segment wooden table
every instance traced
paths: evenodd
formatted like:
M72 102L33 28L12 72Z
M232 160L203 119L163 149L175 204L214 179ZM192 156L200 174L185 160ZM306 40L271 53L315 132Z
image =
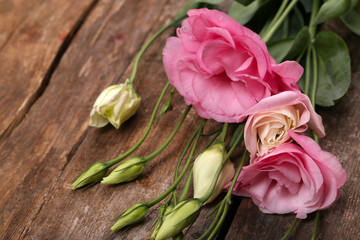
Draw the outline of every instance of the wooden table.
M157 97L165 82L161 51L166 38L175 32L170 29L154 43L141 61L135 84L136 91L142 96L141 110L118 130L110 126L100 129L88 127L89 115L92 105L101 90L112 84L122 82L129 76L134 58L139 49L152 34L169 22L187 1L183 0L87 0L77 1L55 0L20 0L14 1L2 0L0 4L0 107L0 239L148 239L151 234L149 230L157 216L157 208L152 208L143 222L125 232L111 233L111 219L136 202L152 200L170 186L177 159L191 132L200 121L195 112L191 111L180 131L168 148L151 163L141 177L132 183L116 186L97 185L85 191L72 191L70 181L94 161L107 161L124 152L138 140L145 128ZM344 193L337 203L329 209L322 212L318 239L359 239L360 205L359 163L360 147L360 38L349 32L336 20L325 26L339 33L348 44L352 61L352 83L347 95L331 108L317 108L323 117L327 135L320 143L323 148L337 155L347 172L348 178L345 187L353 198L348 198ZM218 238L235 239L279 239L291 224L295 215L266 215L260 212L249 199L234 198L229 216ZM174 108L169 113L165 114L150 133L149 138L135 154L142 157L157 148L167 137L172 130L176 120L186 107L181 97L176 94L173 101ZM296 239L310 239L315 215L311 214L307 219L299 223L291 236ZM206 208L188 234L188 239L197 238L211 222L211 218L205 219L211 208ZM219 126L212 121L210 128ZM234 160L239 159L239 154L235 154Z

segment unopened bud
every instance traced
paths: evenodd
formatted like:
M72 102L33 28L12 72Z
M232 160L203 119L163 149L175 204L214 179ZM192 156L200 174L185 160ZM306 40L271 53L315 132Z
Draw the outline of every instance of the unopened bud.
M115 184L132 181L132 180L136 179L138 175L142 173L146 166L146 162L143 158L139 157L135 157L121 163L106 177L101 181L101 184Z
M201 198L206 194L210 187L212 183L218 169L221 165L223 160L224 145L219 143L212 146L200 154L196 159L194 163L193 174L194 198ZM205 203L209 203L213 201L221 192L223 188L227 183L231 181L235 173L235 169L233 163L228 159L223 166L221 173L218 179L215 187L210 197Z
M163 240L175 236L188 226L192 224L196 220L200 213L201 205L202 205L199 199L191 199L182 202L175 206L173 210L165 216L164 221L159 230L156 236L155 240Z
M159 215L155 225L154 230L151 236L151 239L155 239L158 232L162 224L164 216L165 215L171 212L174 208L174 206L172 205L162 205L159 210Z
M149 208L146 204L142 203L138 203L128 209L117 218L116 217L116 222L111 228L112 231L116 231L139 221L144 218Z
M81 174L74 180L72 189L74 190L83 187L87 185L96 183L100 181L106 173L108 168L105 162L97 162L93 164Z
M133 89L130 83L126 82L118 85L113 85L103 90L96 100L90 115L90 119L89 126L100 127L106 126L109 121L115 128L119 128L121 124L134 115L140 106L141 98Z

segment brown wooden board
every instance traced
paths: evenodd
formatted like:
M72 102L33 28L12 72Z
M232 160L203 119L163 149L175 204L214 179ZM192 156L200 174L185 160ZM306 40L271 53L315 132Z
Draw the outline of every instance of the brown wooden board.
M174 34L174 30L168 30L150 47L140 63L134 86L143 99L138 113L117 130L110 126L99 129L88 127L89 115L93 103L100 92L109 85L122 82L129 76L134 58L142 45L159 29L168 23L187 2L186 0L100 0L96 1L40 1L32 6L16 3L17 8L2 8L0 18L10 22L10 27L0 28L6 34L0 33L0 47L1 73L7 76L1 80L0 103L2 107L10 102L12 107L2 111L1 118L2 139L0 145L0 239L150 239L151 227L157 216L157 207L151 208L145 220L126 231L110 232L111 220L134 203L154 199L171 185L177 159L190 136L201 120L192 109L188 115L178 134L163 153L150 162L144 173L136 180L130 183L116 186L97 185L85 191L72 191L70 181L93 162L110 160L130 148L140 137L145 129L158 95L166 82L161 52L167 37ZM323 115L328 135L321 143L324 148L339 156L350 176L346 188L354 196L350 200L344 197L322 215L320 237L326 239L343 234L349 239L359 233L355 223L359 221L358 198L356 180L358 173L356 158L359 154L358 108L359 100L359 51L356 44L359 38L345 31L344 36L350 45L353 62L353 84L351 89L335 108L318 110ZM219 237L229 239L277 239L285 232L293 217L264 215L248 200L243 200L238 210L239 199L235 197L231 212L236 214L228 234L225 225ZM177 120L186 107L182 98L176 93L173 100L173 109L160 119L150 133L147 141L131 156L145 156L161 145L171 132ZM26 36L20 33L21 25L28 26L41 25L41 33L50 36L47 41L36 40L25 48L21 42ZM190 230L187 239L193 239L201 235L211 221L207 216L211 210L209 206L204 208L198 220ZM300 239L311 236L313 215L298 225L293 235ZM57 28L65 29L65 43L57 40ZM220 125L210 120L207 126L208 131L216 129ZM20 11L13 9L28 9L25 22ZM241 147L231 159L238 162L241 151ZM20 54L27 54L30 60L23 60ZM203 146L207 143L204 137L199 146ZM19 89L19 95L13 95L14 89ZM226 222L233 221L231 213ZM341 232L341 225L349 232ZM47 14L52 11L53 19ZM345 124L338 126L338 120ZM66 37L70 31L71 38Z
M20 0L16 1L0 1L0 86L1 84L0 93L1 118L0 125L0 146L4 140L12 131L17 126L33 103L43 91L58 60L69 40L87 11L91 7L94 0L77 1L60 1L56 0L48 1L29 1Z

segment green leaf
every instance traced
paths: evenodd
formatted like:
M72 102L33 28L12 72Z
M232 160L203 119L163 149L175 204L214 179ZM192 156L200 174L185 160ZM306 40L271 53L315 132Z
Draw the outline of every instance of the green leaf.
M177 14L174 19L178 21L180 21L186 18L187 16L187 12L192 9L196 9L204 7L213 8L217 5L223 2L225 0L192 0L192 1L185 5ZM181 23L177 24L180 25L180 24Z
M321 31L316 37L314 44L318 58L318 85L316 95L316 104L323 106L334 106L334 101L340 99L347 91L349 87L351 79L350 58L346 43L339 36L332 32L328 31Z
M315 23L318 24L322 23L332 18L338 17L342 15L347 12L350 8L352 2L348 0L327 0L322 4L316 17Z
M253 2L253 1L257 1L255 0L234 0L237 2L241 4L246 6Z
M294 59L302 53L308 46L311 41L311 37L309 32L308 27L303 27L298 33L293 44L282 60L283 61L288 60L292 60Z
M286 55L287 53L291 48L295 41L295 38L291 37L291 38L282 39L275 42L274 42L268 46L268 49L270 54L275 60L278 63L282 62L282 60Z
M236 1L234 1L231 5L228 13L230 17L234 18L236 20L241 24L243 25L250 21L255 14L257 10L261 7L262 1L256 0L246 6Z
M268 46L269 52L271 56L275 59L277 63L279 63L286 60L292 60L294 59L302 53L307 47L310 42L310 35L307 27L303 27L299 32L295 38L293 38L293 37L280 40L273 43Z
M306 13L310 13L312 9L312 0L300 0L300 1L304 8L306 12Z
M360 13L355 9L353 9L339 18L342 20L342 21L351 31L360 36Z
M291 11L289 15L282 24L280 28L279 28L268 42L270 44L279 40L290 37L296 37L297 35L304 26L304 19L301 12L300 12L296 6L295 6L293 10L294 11Z

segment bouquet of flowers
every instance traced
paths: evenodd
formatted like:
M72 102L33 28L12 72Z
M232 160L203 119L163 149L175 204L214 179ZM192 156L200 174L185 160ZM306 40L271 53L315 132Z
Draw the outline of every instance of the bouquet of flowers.
M319 1L294 0L290 1L239 0L232 2L227 14L216 9L223 0L192 0L175 18L173 22L158 31L143 47L136 58L131 76L123 83L106 88L97 99L91 112L90 126L102 127L109 123L118 128L136 112L142 100L133 87L139 61L150 44L169 27L177 27L176 36L168 38L163 50L163 63L168 80L158 99L144 134L134 146L117 158L107 162L96 162L73 180L73 189L86 188L95 184L118 184L132 181L141 175L149 162L165 149L177 133L191 108L203 119L189 140L178 162L174 175L174 182L163 194L148 202L137 203L116 217L111 230L115 231L129 226L144 218L150 208L161 202L158 218L151 237L158 240L172 238L183 239L187 233L183 230L195 222L203 207L214 200L223 191L228 192L214 210L215 216L212 223L199 239L215 237L228 211L232 194L251 198L262 212L276 214L296 213L295 220L283 238L287 238L298 220L306 218L308 213L317 212L313 237L315 237L319 218L319 211L330 207L340 196L340 191L346 180L346 174L336 156L321 149L317 139L326 136L321 116L315 112L315 105L331 106L346 93L350 83L350 60L346 44L339 36L329 31L317 31L318 25L332 18L340 17L349 28L356 32L359 28L353 20L357 1ZM183 97L187 107L168 138L158 149L146 156L139 156L124 160L145 142L155 120L171 109L171 101L175 90ZM245 147L239 166L235 166L230 159L233 152L243 143ZM222 128L206 134L204 130L208 118L222 123ZM212 136L203 149L198 149L199 138ZM165 104L158 110L170 84L173 88ZM193 197L186 200L191 182L193 183ZM235 125L236 129L232 134L228 130L229 124ZM105 176L109 169L117 165L109 175ZM179 183L184 179L184 187L180 190ZM308 127L313 132L313 138L309 137Z

